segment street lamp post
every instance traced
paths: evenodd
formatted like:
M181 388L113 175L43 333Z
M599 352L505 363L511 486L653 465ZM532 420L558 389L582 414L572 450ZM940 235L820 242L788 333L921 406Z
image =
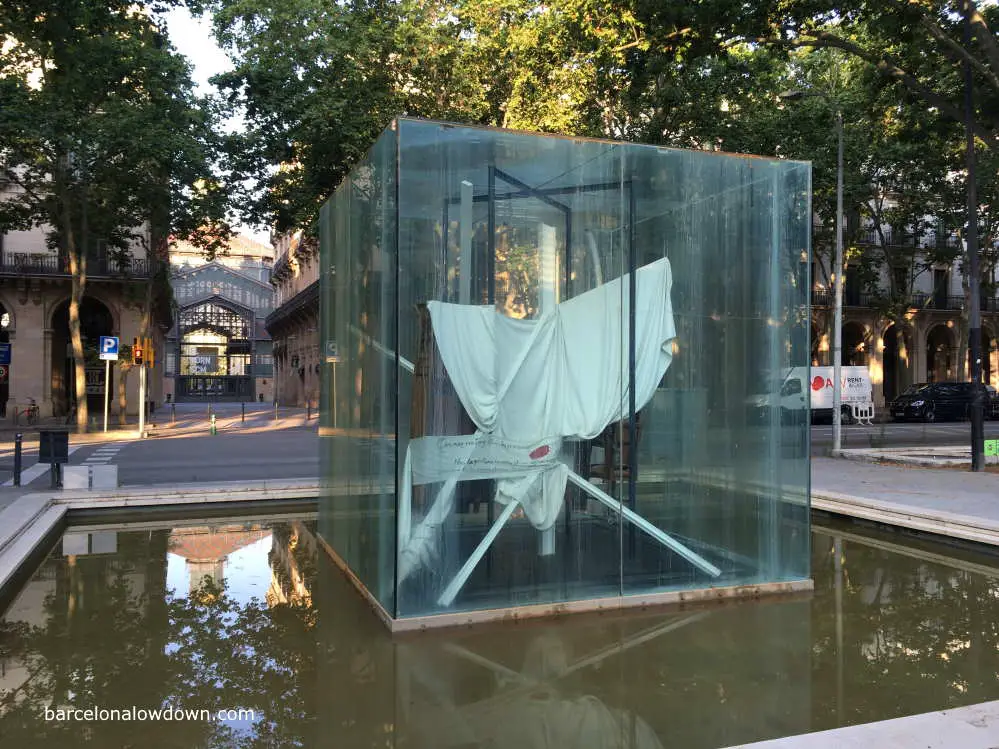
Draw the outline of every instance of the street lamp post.
M971 436L971 468L975 473L984 470L984 412L986 396L982 376L982 341L980 295L980 280L976 183L976 161L973 125L974 118L973 79L970 64L964 61L964 94L966 157L967 171L966 208L967 214L966 249L968 256L969 286L969 355L973 396L970 406ZM970 19L966 7L964 22L964 40L966 48L970 49L971 33Z
M843 297L843 192L844 146L842 109L834 99L825 93L817 90L792 90L780 94L781 98L787 100L796 100L809 96L818 96L830 102L836 109L837 155L837 170L834 277L834 313L832 354L834 371L832 427L832 453L837 456L841 450L842 416L842 319Z

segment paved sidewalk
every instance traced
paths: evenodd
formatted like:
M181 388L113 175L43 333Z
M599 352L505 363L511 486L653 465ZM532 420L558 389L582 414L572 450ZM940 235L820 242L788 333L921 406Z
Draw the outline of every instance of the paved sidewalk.
M273 408L261 408L247 409L244 419L239 409L239 404L221 404L229 407L216 410L216 427L218 432L261 431L270 431L294 428L318 428L319 420L317 412L313 409L310 414L305 408L281 407L275 420ZM163 408L152 415L146 429L147 438L209 434L210 424L206 406L199 406L195 409L189 408L172 415L169 407ZM137 424L131 423L122 428L114 423L106 434L99 428L86 433L76 433L72 428L52 423L41 428L70 429L70 444L88 444L116 441L138 439ZM16 430L0 430L0 465L5 454L13 450L15 431L22 431L25 451L38 446L38 426Z
M952 446L930 447L908 446L910 447L854 449L846 449L839 451L842 458L864 462L931 467L963 467L970 470L971 462L971 450L969 446ZM985 454L985 465L999 465L999 456Z
M733 747L729 749L995 749L999 744L999 702L989 702L971 706L796 736Z
M946 536L999 546L999 474L925 468L889 466L829 458L812 458L812 508Z

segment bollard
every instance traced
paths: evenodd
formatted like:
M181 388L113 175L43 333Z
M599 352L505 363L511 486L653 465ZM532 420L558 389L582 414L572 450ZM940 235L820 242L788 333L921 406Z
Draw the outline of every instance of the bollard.
M13 484L15 486L21 486L22 447L23 434L17 433L15 437L14 467Z
M274 406L274 420L277 420L278 416L278 404L276 400L275 399Z
M241 402L241 423L245 423L245 402Z
M210 435L217 435L216 421L216 417L214 413L210 416Z
M171 419L172 419L171 423L174 424L176 423L176 415L175 404L171 402Z
M307 401L307 422L312 419L311 418L311 401Z

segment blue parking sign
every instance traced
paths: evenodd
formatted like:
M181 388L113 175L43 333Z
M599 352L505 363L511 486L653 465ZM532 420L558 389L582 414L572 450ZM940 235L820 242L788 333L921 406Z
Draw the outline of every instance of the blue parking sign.
M114 336L100 336L99 347L99 356L100 360L108 360L113 361L118 359L119 342L119 338Z
M11 363L11 343L0 343L0 365L5 365L9 366Z

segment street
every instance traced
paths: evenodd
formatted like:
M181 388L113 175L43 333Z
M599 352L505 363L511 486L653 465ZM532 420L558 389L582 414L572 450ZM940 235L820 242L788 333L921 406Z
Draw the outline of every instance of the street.
M131 433L123 433L120 439L89 441L71 436L69 465L116 464L122 486L317 477L319 468L316 417L302 409L282 409L276 422L271 407L252 406L246 410L245 421L239 404L215 405L217 435L211 435L206 405L177 407L175 424L152 429L153 436L140 441ZM970 424L966 421L929 424L917 423L889 423L870 426L844 425L842 433L843 448L964 445L970 442ZM46 489L51 483L47 465L37 465L37 438L29 434L25 440L22 468L22 487ZM832 443L832 425L811 426L811 455L827 455ZM0 445L0 485L12 486L12 445ZM999 421L986 422L986 439L999 439ZM173 413L165 408L152 422L173 423Z
M843 448L896 447L911 446L945 446L970 444L970 422L966 421L931 423L887 423L870 426L858 425L843 425L841 441ZM826 455L832 446L832 425L812 425L811 432L811 455ZM985 439L999 439L999 421L985 421Z
M116 440L112 432L104 441L90 440L104 435L70 436L69 465L117 465L121 486L140 485L315 477L318 473L317 418L303 409L280 409L277 421L269 404L246 404L244 418L241 403L214 404L217 434L212 435L206 405L184 404L160 409L151 420L151 436L143 440L136 439L135 432L125 432ZM50 485L49 466L37 464L37 435L25 434L21 486L44 490ZM12 485L12 446L9 442L0 447L0 482L7 487Z

